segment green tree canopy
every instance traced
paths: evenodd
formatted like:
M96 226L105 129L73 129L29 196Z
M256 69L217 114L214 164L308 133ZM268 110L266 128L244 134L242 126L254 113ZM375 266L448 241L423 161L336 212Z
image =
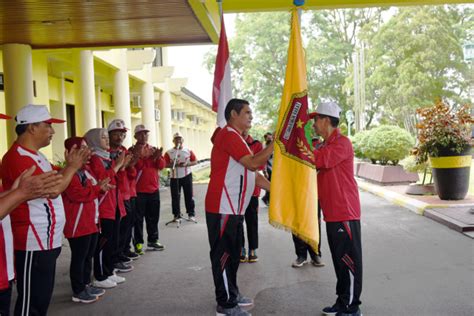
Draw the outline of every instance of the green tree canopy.
M437 97L457 102L467 102L463 96L467 87L467 65L463 62L462 46L466 33L464 27L469 10L460 10L455 7L433 6L401 8L382 26L378 32L362 31L360 37L366 44L366 87L367 107L368 111L376 111L381 122L396 122L413 131L415 108L431 104Z
M306 54L309 99L313 105L323 100L334 100L340 104L344 112L353 108L353 63L352 58L355 48L363 44L365 48L365 88L366 98L365 111L367 128L374 122L396 124L411 129L416 108L429 104L438 97L457 102L466 102L466 91L468 87L468 65L463 61L462 48L464 42L473 38L474 14L471 6L438 6L406 7L388 10L379 8L326 10L304 12L302 33ZM255 110L258 123L272 130L276 122L284 81L289 37L290 17L289 12L238 14L235 23L235 36L229 40L234 96L248 99ZM214 71L215 50L207 55L206 62L210 71Z

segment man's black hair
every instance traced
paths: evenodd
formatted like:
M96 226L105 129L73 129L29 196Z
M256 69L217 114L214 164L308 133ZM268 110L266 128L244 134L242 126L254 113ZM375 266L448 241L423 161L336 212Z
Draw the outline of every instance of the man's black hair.
M335 128L338 127L340 120L339 118L334 117L326 115L320 114L318 114L318 117L321 118L327 118L325 117L329 118L331 125L331 126Z
M15 131L17 135L18 136L19 136L25 133L27 129L29 124L20 124L22 125L18 125L15 127Z
M239 99L235 99L236 98L229 100L229 101L226 106L224 115L227 122L230 120L231 116L231 111L234 110L235 110L237 114L240 114L240 112L245 105L249 105L249 103L247 100Z

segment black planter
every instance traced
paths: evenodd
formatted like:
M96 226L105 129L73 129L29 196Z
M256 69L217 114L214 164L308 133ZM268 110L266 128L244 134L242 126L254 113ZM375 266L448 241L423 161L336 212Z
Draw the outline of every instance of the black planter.
M469 188L470 169L472 158L470 154L470 148L468 148L459 154L446 150L440 151L440 157L430 157L430 161L432 168L434 183L436 191L440 199L445 200L461 200L465 198Z

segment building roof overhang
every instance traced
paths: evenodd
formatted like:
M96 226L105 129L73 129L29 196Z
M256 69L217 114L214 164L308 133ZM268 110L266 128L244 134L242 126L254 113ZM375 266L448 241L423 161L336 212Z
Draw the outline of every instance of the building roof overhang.
M150 1L91 1L73 0L61 2L55 1L36 1L19 0L15 1L1 1L0 6L0 45L10 43L30 45L33 49L60 48L133 47L217 43L220 26L218 5L216 0L172 0ZM405 5L423 5L465 3L472 2L465 0L306 0L305 9L325 9L376 6ZM288 10L293 6L293 0L222 0L224 13Z

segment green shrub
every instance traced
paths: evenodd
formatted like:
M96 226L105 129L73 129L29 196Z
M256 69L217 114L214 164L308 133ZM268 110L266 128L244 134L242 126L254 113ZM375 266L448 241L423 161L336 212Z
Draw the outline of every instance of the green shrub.
M356 157L362 159L367 158L364 154L363 148L367 145L367 139L370 133L370 131L358 131L352 138L351 136L351 141L353 145L354 153Z
M390 161L392 165L397 165L399 161L407 156L413 147L415 142L413 137L405 130L397 126L382 125L376 128L372 129L366 139L363 139L363 143L361 148L363 155L370 159L373 163L378 162L383 165L387 165Z
M428 166L427 162L425 163L417 164L416 160L416 156L412 155L409 155L402 160L401 159L400 164L406 171L410 172L421 173L425 171L425 170Z

